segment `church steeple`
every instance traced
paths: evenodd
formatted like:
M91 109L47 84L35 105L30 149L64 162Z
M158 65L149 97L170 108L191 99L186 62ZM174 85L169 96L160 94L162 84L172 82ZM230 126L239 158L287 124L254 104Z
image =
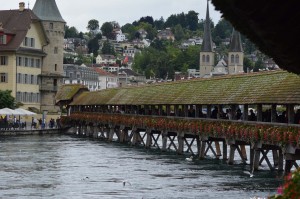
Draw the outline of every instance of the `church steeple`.
M60 13L56 3L55 0L36 0L36 2L33 8L33 11L41 20L46 21L62 22L66 23L65 22Z
M243 73L243 66L244 54L241 39L240 33L234 29L233 28L228 54L228 68L229 74L242 73Z
M207 0L207 7L206 18L204 26L204 30L203 41L201 50L200 55L200 77L210 76L211 71L212 72L214 64L214 58L213 45L212 41L210 25L209 7L209 3Z
M209 12L209 4L207 0L207 7L206 18L204 26L204 36L202 45L202 49L200 49L204 52L212 52L213 50L212 39L211 34L211 30L210 25L211 27Z
M243 52L243 49L241 39L240 33L234 29L233 30L231 40L230 46L229 48L229 52Z

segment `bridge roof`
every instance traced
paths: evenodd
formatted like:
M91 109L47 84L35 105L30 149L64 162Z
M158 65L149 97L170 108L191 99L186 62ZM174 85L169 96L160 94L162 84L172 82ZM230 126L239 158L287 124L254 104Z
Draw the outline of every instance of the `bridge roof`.
M221 104L295 104L300 105L300 78L298 75L282 71L277 71L275 72L268 72L226 76L207 79L196 79L192 80L167 83L138 87L132 87L109 89L96 92L84 92L74 99L71 105L141 105L190 104L214 105Z
M56 102L70 100L81 90L88 91L88 89L87 87L80 84L64 84L66 85L62 85L58 91L55 97Z

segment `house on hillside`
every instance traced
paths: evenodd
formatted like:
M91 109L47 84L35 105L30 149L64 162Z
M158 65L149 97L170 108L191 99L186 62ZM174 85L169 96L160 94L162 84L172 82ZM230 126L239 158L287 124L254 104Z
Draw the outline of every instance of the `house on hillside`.
M96 58L96 64L100 64L102 66L115 66L116 64L116 57L113 55L107 55L101 54L101 55L99 54Z
M116 75L106 71L100 68L96 67L92 68L98 73L98 79L99 81L98 90L101 90L111 88L115 88L119 86L119 84L118 77Z
M99 90L99 85L98 74L93 68L84 66L83 64L82 66L71 64L64 64L64 72L65 76L63 82L64 80L64 84L80 84L85 86L91 91L95 91Z
M166 28L165 30L161 30L157 35L157 36L159 39L160 40L168 40L175 41L175 37L170 28Z

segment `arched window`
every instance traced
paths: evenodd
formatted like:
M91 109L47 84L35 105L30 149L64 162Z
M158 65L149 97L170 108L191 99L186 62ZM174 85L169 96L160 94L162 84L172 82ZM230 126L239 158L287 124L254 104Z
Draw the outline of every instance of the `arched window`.
M205 55L203 55L202 58L202 62L205 63Z
M206 55L206 62L209 63L210 61L210 56L208 55Z
M231 55L231 57L230 61L232 64L235 63L234 59L234 55Z
M238 64L239 62L239 56L240 55L236 54L235 59L235 63Z

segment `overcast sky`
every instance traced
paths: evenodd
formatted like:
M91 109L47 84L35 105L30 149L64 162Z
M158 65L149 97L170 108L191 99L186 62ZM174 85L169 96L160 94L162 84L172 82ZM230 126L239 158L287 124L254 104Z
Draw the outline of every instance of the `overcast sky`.
M82 1L76 0L55 0L58 6L61 14L68 26L74 26L80 31L87 32L86 28L89 20L94 19L98 20L100 27L104 22L117 21L122 26L127 23L131 23L145 16L152 16L154 20L158 19L162 16L166 20L171 14L188 13L188 11L193 10L199 14L199 19L204 19L206 11L206 0L86 0ZM6 0L5 3L0 4L0 10L18 9L19 4L22 0ZM217 11L215 11L213 5L210 3L210 16L215 24L220 20L221 14ZM24 0L27 9L29 2L29 7L32 9L36 0Z

